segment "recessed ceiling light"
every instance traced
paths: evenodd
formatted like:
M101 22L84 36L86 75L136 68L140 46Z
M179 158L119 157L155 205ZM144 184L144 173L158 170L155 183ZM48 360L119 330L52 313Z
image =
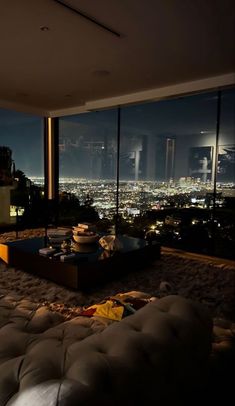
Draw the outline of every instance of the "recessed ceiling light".
M41 25L40 30L45 32L50 30L51 29L47 26L42 26Z
M110 75L110 71L106 70L95 70L94 72L93 70L93 75L96 76L101 77L105 77Z

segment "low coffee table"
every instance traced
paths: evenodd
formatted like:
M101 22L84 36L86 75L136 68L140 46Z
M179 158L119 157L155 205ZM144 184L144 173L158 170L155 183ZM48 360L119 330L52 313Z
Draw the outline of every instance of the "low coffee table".
M47 238L34 238L9 242L0 245L0 258L9 265L37 275L73 289L83 289L100 284L124 274L144 267L151 261L160 257L160 244L155 242L151 244L142 239L135 238L124 236L118 236L122 244L123 248L118 252L111 254L105 251L98 243L94 246L92 252L84 253L76 253L76 258L69 262L61 262L59 258L45 257L38 253L39 249L48 246Z

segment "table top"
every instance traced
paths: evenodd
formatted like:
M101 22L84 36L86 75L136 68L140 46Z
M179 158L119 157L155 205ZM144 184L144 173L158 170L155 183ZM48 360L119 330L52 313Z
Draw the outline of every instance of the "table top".
M83 261L94 262L98 260L104 260L123 253L126 253L144 248L149 245L146 240L122 235L119 235L118 238L121 243L122 247L119 251L115 252L106 251L102 248L98 242L94 244L79 244L78 248L79 252L74 252L75 256L72 262L79 262ZM35 237L33 238L13 241L5 243L5 244L22 252L26 253L30 253L41 256L39 253L39 249L51 246L47 238L48 237ZM50 260L60 261L60 258L53 258L53 256L49 256ZM57 247L56 252L62 251L60 247Z

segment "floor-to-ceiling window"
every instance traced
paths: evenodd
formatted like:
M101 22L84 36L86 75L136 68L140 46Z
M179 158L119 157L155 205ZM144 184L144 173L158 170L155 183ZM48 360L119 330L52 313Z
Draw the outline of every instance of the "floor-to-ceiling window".
M221 91L221 99L217 91L125 107L120 108L120 154L117 160L118 143L118 109L107 110L60 118L60 160L60 221L65 223L69 221L74 224L81 219L89 221L100 222L109 227L114 223L118 205L119 220L118 225L119 232L151 239L158 239L162 244L198 252L233 258L234 246L234 229L230 221L234 215L234 187L235 183L234 164L234 129L235 89ZM119 174L119 195L117 200L117 176ZM119 162L119 171L117 174L117 161Z
M163 244L182 245L182 240L190 249L189 242L194 248L200 245L202 250L208 250L209 238L195 238L199 231L199 225L205 218L209 218L206 196L213 191L213 161L215 152L216 132L216 115L217 97L215 93L190 96L123 108L121 114L121 173L123 188L123 192L120 197L122 207L125 207L125 215L133 233L142 233L158 237ZM128 188L132 190L132 201L125 201L125 192Z
M65 224L74 224L82 220L98 222L101 229L109 230L115 222L117 211L119 215L119 232L150 238L157 238L163 244L215 255L233 258L235 245L235 158L235 117L235 88L167 100L122 107L120 111L120 154L117 160L118 142L118 109L112 109L59 118L59 188L60 192L59 205L59 222ZM45 218L43 197L44 171L43 120L38 117L1 109L0 114L0 227L23 225L27 226L43 224ZM119 175L119 195L117 200L117 175ZM119 161L119 172L117 172L117 161Z
M234 217L234 187L235 183L234 164L234 113L235 109L234 96L234 90L222 91L221 101L218 92L205 93L174 99L121 108L120 188L120 211L124 218L123 230L127 231L133 235L145 236L157 239L163 244L204 253L232 257L234 242L234 230L229 221ZM222 243L226 234L228 234L229 245ZM216 173L217 155L218 153L218 169Z
M59 170L60 212L59 214L60 222L77 224L75 223L83 220L94 221L111 226L116 212L116 178L117 174L116 167L117 141L117 110L107 110L60 118L59 124Z
M224 252L229 257L234 258L235 246L235 89L229 89L221 92L221 101L220 116L217 155L216 167L217 165L216 180L215 210L214 235L215 253L219 256L224 256Z
M2 228L10 226L21 225L33 226L40 222L40 211L38 209L43 199L44 171L43 126L43 122L41 118L30 115L2 109L0 109L0 227Z

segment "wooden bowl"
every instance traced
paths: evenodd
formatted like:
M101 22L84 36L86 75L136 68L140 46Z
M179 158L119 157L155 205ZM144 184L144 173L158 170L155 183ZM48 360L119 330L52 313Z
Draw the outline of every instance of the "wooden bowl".
M99 235L97 234L95 234L93 235L88 236L84 235L86 236L80 235L73 235L73 237L74 241L80 244L92 244L99 240Z

